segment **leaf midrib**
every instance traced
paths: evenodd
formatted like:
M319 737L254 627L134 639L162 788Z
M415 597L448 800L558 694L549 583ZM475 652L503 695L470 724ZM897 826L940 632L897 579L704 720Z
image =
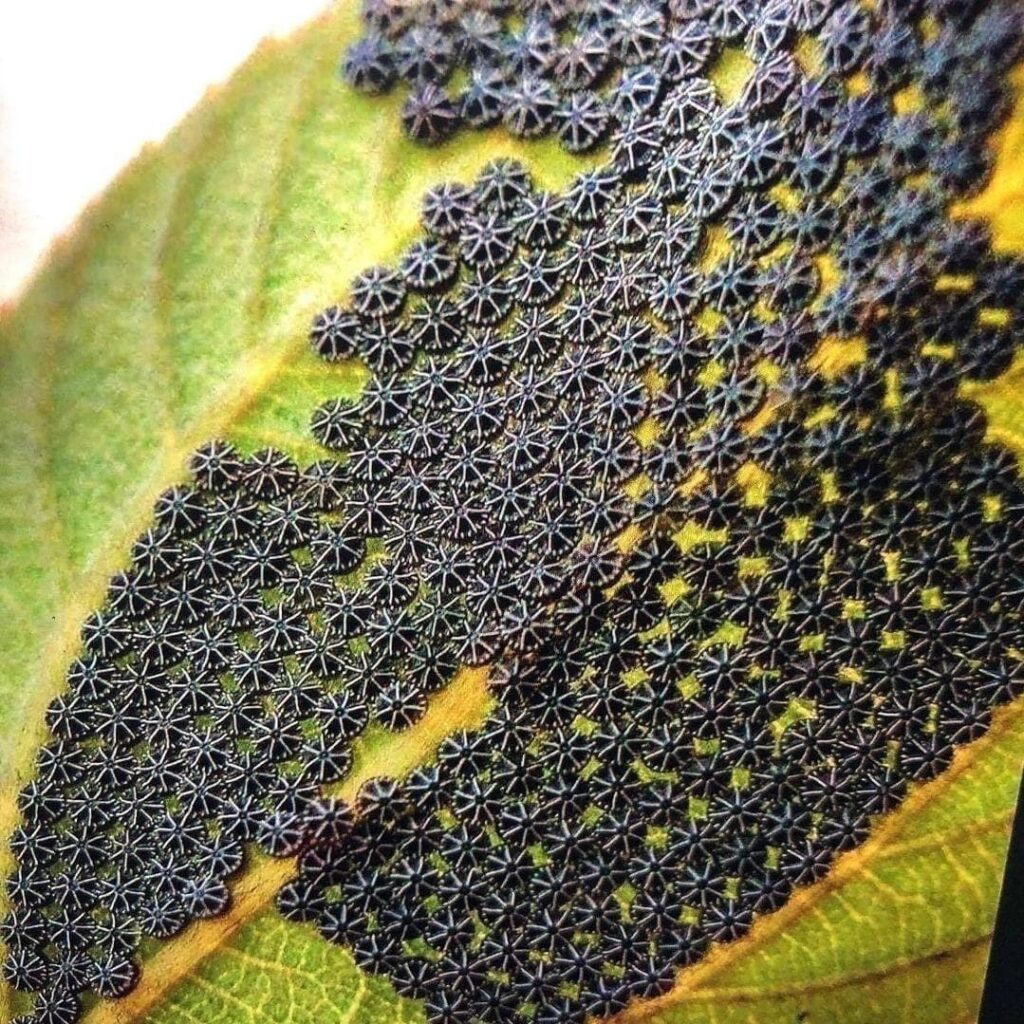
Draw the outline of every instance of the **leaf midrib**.
M143 968L140 983L122 1000L100 1001L83 1019L82 1024L126 1024L144 1018L180 983L193 975L196 967L232 939L246 923L270 904L279 887L295 873L294 859L277 860L264 857L256 864L245 868L231 888L232 904L224 915L194 922L182 934L164 943ZM417 724L362 759L357 753L355 766L335 794L349 803L354 801L361 785L368 779L383 774L403 775L412 764L425 762L445 737L458 728L477 729L491 709L486 669L462 670L449 685L431 698L427 711Z

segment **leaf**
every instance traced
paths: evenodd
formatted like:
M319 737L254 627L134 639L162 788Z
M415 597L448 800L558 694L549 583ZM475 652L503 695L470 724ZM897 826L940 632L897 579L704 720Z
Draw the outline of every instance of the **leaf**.
M0 393L8 415L0 431L2 535L0 586L5 614L0 654L0 823L6 835L14 819L14 798L42 734L42 710L58 690L83 617L101 600L103 585L148 517L153 496L179 476L190 448L210 436L226 434L248 449L271 442L306 460L319 454L306 435L307 414L319 399L360 385L355 368L326 369L308 354L303 336L310 315L340 294L351 276L369 263L391 259L414 233L418 199L425 186L444 177L467 177L496 153L521 155L544 183L554 186L580 167L551 144L519 145L499 135L465 137L441 152L417 149L402 138L393 101L363 100L337 85L332 68L355 19L354 6L329 15L283 45L266 47L159 148L145 153L98 202L0 326ZM995 900L1016 774L1024 748L1019 703L941 779L922 789L826 880L696 970L664 1002L628 1012L668 1023L695 1020L793 1020L801 1011L839 1022L883 1019L950 1022L973 1015ZM422 1020L422 1011L355 970L350 955L265 909L289 864L257 861L234 888L235 909L153 952L140 988L127 1000L95 1006L90 1021L235 1019L313 1021L331 1012L348 1022ZM404 768L427 755L445 730L474 723L486 708L482 679L465 676L442 695L427 722L392 744L368 738L357 775ZM986 397L999 432L1015 434L1021 421L1017 372ZM977 209L1020 232L1002 198Z
M346 4L281 42L266 44L159 146L147 148L58 244L21 299L0 317L0 401L8 414L0 430L0 529L5 538L0 557L0 834L4 838L0 866L10 868L7 838L17 820L16 797L45 733L44 710L62 687L84 617L101 603L108 578L126 559L131 540L146 526L156 494L183 476L186 458L199 443L223 435L248 450L271 443L305 462L324 454L309 440L308 416L322 399L358 388L364 377L355 365L328 367L310 353L305 337L312 315L343 295L351 278L370 263L392 261L418 230L420 197L429 185L445 178L468 180L498 154L535 162L539 182L558 188L583 166L551 142L524 144L503 136L468 135L456 151L423 150L406 140L393 100L362 98L339 84L334 70L345 40L354 36L357 9ZM451 693L462 698L432 739L475 720L487 705L480 679ZM400 763L418 750L416 736L379 753L385 765ZM9 987L0 981L0 1020L12 1014Z
M411 1000L398 1000L387 981L359 971L347 950L303 935L297 942L294 928L271 911L255 919L226 951L226 955L208 962L175 995L174 999L148 1018L156 1024L183 1024L191 1020L242 1019L257 1024L272 1024L290 1018L294 1023L333 1020L346 1024L361 1024L365 1021L387 1021L396 1024L419 1024L424 1018L422 1007Z

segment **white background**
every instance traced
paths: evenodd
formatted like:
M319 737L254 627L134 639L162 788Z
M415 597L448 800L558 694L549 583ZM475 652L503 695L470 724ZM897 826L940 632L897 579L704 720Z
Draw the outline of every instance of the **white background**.
M265 36L285 34L326 7L325 0L57 0L0 0L0 300L14 296L53 238L71 225L80 209L109 182L144 142L160 140L201 97L207 87L226 78Z

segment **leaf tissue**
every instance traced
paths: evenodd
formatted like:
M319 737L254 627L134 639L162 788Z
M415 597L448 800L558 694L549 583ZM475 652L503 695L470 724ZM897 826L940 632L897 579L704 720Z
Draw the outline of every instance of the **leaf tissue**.
M417 1014L432 1024L580 1024L588 1019L742 1020L744 999L764 1019L948 1023L973 1017L1022 737L1024 497L1016 352L1024 305L1024 269L1012 216L1013 85L1024 42L1024 14L1012 0L605 0L412 4L367 0L359 17L331 14L219 103L253 132L289 85L298 97L288 127L294 189L256 167L220 201L162 237L159 322L184 407L207 403L233 322L212 308L260 309L260 328L293 342L310 304L319 308L291 368L190 454L187 477L161 471L156 500L80 627L28 778L18 774L3 938L12 1012L44 1024L222 1016L233 999L255 1020L322 1019L325 1004L353 1023ZM191 270L216 235L265 253L248 292ZM90 316L73 274L9 312L5 333L41 331L68 306ZM97 235L85 268L102 259L98 327L136 301L110 277L129 251ZM261 963L288 974L287 1008L234 983ZM392 178L340 165L381 148L393 155ZM270 221L244 212L248 187L267 189ZM232 151L194 171L188 189L207 188ZM416 195L420 225L380 225ZM352 278L345 288L320 269L333 255ZM216 965L221 945L241 960L236 975Z

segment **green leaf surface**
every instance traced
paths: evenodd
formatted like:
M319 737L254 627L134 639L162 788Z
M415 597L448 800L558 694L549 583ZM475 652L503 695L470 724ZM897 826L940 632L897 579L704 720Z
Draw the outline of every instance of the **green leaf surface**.
M278 1024L283 1021L352 1024L375 1021L391 1024L421 1024L424 1020L422 1006L410 1000L397 1000L388 983L359 971L347 950L296 934L297 929L270 911L255 919L222 954L207 963L175 993L175 997L151 1016L153 1024L194 1024L195 1020L234 1024Z
M159 146L144 152L91 209L0 324L0 658L0 832L6 837L16 818L14 798L45 730L44 714L74 653L80 621L101 601L107 577L122 564L160 489L180 478L190 449L212 436L228 436L246 448L277 444L305 462L322 455L308 437L308 414L323 397L357 389L364 376L356 366L325 367L307 351L307 321L318 309L342 296L350 277L370 263L391 260L416 232L419 198L427 186L445 178L466 179L495 155L518 155L549 188L561 185L582 166L551 143L522 144L500 134L464 135L439 151L417 148L404 139L397 118L398 98L365 100L339 85L334 72L339 52L355 30L355 4L349 2L281 44L267 45ZM624 1018L662 1023L793 1022L957 1024L974 1018L1024 746L1024 704L1002 712L990 734L959 755L950 772L917 792L827 878L688 973L668 997L628 1009ZM289 864L256 861L235 885L232 911L154 950L138 990L125 1001L97 1004L87 1017L91 1024L123 1024L135 1020L208 1024L219 1021L368 1024L423 1021L422 1009L356 969L348 952L322 941L313 930L281 921L268 904ZM428 755L444 730L473 722L486 705L482 679L463 679L440 697L426 727L396 741L369 741L361 752L356 774L402 770ZM998 437L1021 446L1024 435L1024 365L982 395ZM1023 238L1022 216L1007 216L1007 176L971 211L990 217L1011 240ZM0 1020L13 1014L9 993L0 989Z

